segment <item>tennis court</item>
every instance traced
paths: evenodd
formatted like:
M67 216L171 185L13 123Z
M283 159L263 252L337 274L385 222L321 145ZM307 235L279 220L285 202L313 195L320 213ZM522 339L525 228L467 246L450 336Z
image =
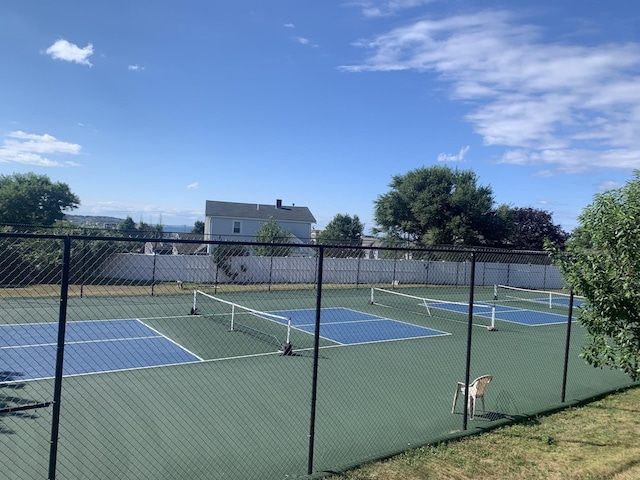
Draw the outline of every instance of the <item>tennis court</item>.
M473 315L484 318L488 320L495 320L514 323L531 326L538 326L558 324L563 324L567 322L567 314L552 313L507 306L503 305L478 304L474 304L473 309ZM456 303L439 302L437 303L425 303L431 309L441 309L448 310L460 313L468 313L469 309L468 305L464 305Z
M321 310L320 336L325 339L341 345L352 345L397 340L422 338L449 335L449 333L374 315L347 308L335 307ZM305 309L301 310L285 310L270 312L276 315L290 318L292 327L313 335L315 330L316 311L312 309Z
M71 286L67 305L60 430L56 438L58 478L85 478L88 471L95 479L265 479L304 478L311 468L312 478L419 446L476 432L629 385L627 378L618 372L594 370L578 357L585 333L576 325L569 344L567 402L560 401L568 314L566 298L553 292L499 290L496 301L493 284L474 287L473 325L486 326L495 321L498 331L472 328L470 376L494 375L486 397L486 411L478 411L465 432L461 413L450 413L457 382L464 380L469 339L469 283L465 281L466 262L417 263L416 274L449 274L444 284L385 284L373 296L371 284L326 284L319 303L317 284L195 284L205 295L198 295L176 283L121 285L111 278L102 285ZM1 289L0 294L0 463L7 479L45 478L51 459L54 378L60 309L59 284ZM521 276L521 269L489 265L483 269L485 276L494 278L499 270ZM361 269L387 266L405 270L414 263L372 261ZM285 355L282 346L291 343L294 355ZM242 273L258 275L251 265Z
M65 359L63 372L65 376L122 370L203 361L198 356L138 320L111 320L72 322L66 326ZM58 325L53 323L0 325L0 350L2 357L2 368L13 372L22 381L51 378L55 376Z

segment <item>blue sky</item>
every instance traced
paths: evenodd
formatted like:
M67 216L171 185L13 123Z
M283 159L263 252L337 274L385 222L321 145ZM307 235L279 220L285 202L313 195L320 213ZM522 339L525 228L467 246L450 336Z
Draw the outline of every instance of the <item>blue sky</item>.
M82 202L75 214L127 217L155 224L191 226L204 218L205 200L307 205L322 229L337 213L359 216L367 233L373 225L374 201L388 190L391 177L424 166L443 165L476 172L480 185L492 186L496 204L545 209L569 232L596 193L623 185L640 166L640 3L634 0L606 2L532 0L238 0L216 1L114 0L108 1L0 2L0 174L34 172L68 184Z

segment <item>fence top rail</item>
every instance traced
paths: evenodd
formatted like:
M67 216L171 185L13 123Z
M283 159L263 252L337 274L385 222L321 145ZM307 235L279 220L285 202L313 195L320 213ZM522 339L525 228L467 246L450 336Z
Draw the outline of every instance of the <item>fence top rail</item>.
M139 237L75 234L45 233L0 232L0 238L49 239L91 241L129 242L142 243L174 243L208 245L244 245L250 247L259 246L282 247L299 247L310 248L315 250L337 248L359 251L387 251L419 253L424 252L451 253L474 255L492 255L520 255L528 257L538 257L542 256L549 257L548 253L542 251L503 249L490 247L448 246L403 246L394 247L384 246L359 246L339 244L317 244L313 243L303 244L292 243L231 241L227 240L186 239L176 238Z

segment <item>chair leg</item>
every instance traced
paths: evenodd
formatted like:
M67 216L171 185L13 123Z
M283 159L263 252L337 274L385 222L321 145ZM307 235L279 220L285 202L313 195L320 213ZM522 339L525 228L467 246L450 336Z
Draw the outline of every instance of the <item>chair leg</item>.
M453 414L455 412L455 408L457 403L459 392L459 388L458 389L457 387L454 395L452 409L451 413Z
M475 399L473 396L469 396L469 404L468 409L469 415L469 419L472 420L474 419L475 409Z

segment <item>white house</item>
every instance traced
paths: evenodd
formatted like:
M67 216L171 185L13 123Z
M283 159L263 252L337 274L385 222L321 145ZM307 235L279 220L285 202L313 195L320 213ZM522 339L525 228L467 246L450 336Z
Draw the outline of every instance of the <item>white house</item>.
M311 243L311 229L316 220L307 207L285 206L279 198L275 204L256 204L215 201L207 201L205 211L205 240L215 240L248 242L255 241L256 232L271 218L283 229L291 233L293 243L307 244Z

